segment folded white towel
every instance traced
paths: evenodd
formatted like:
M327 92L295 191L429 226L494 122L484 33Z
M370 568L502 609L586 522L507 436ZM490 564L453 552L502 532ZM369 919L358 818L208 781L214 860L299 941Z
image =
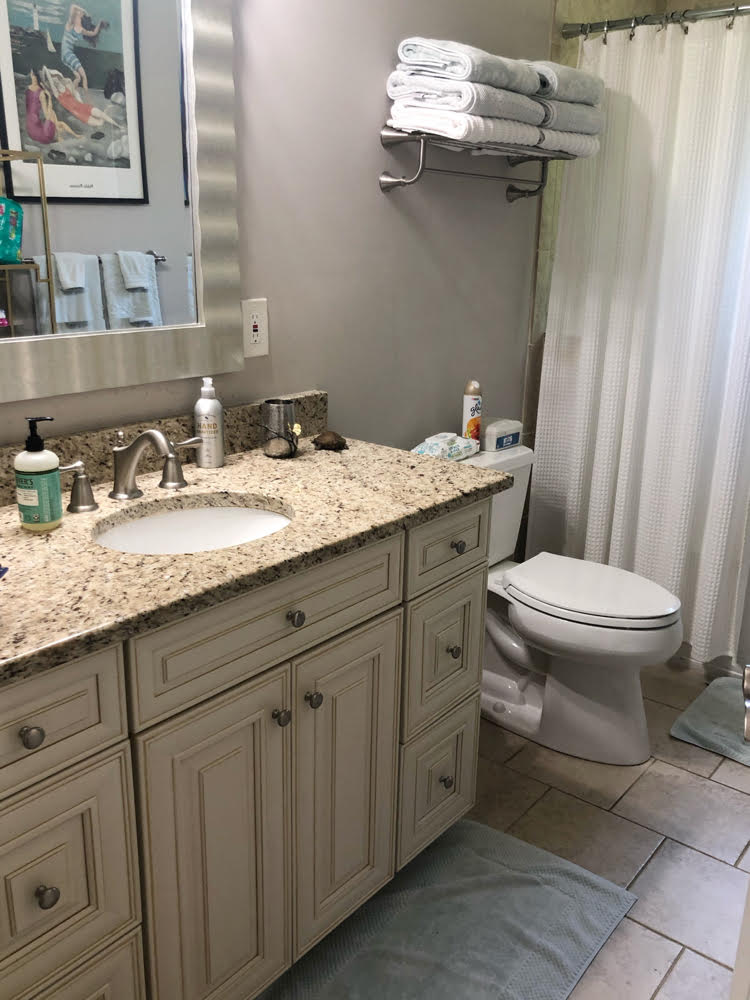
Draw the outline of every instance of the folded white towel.
M125 287L128 291L135 291L148 289L151 271L154 261L154 256L137 251L118 251L117 256L122 273L123 280Z
M111 329L126 329L131 326L162 326L162 321L154 257L144 255L148 266L147 286L144 290L130 291L126 288L118 255L113 253L100 255L104 285L105 296Z
M545 116L541 123L542 127L564 132L570 132L597 135L602 132L605 120L603 112L598 108L587 105L536 98L535 102L543 109Z
M518 93L468 81L452 80L409 73L400 68L390 74L387 83L388 96L406 106L464 112L480 116L513 120L533 125L541 125L547 110L536 100Z
M60 287L64 291L82 290L85 286L86 262L86 255L75 252L55 252L54 257L55 268Z
M596 136L545 129L541 129L542 138L539 144L541 148L569 153L574 156L583 158L592 156L598 153L600 148L600 140Z
M70 255L80 257L83 270L82 286L64 292L59 281L55 283L54 294L55 310L58 329L67 331L98 332L106 329L98 258L94 255ZM35 296L37 329L40 334L51 333L48 292L46 283L35 282ZM46 256L33 257L40 270L40 277L47 278L47 265ZM53 273L59 271L58 259L62 254L54 254Z
M422 131L456 140L475 143L497 142L525 146L535 146L540 141L541 133L539 128L520 122L495 118L486 118L459 112L426 108L415 108L396 101L393 105L389 123L392 127L408 131Z
M540 83L538 74L530 63L494 55L477 48L459 42L412 37L403 40L399 45L398 52L401 68L420 74L482 83L524 94L537 93Z
M605 86L603 80L591 74L569 67L547 61L538 61L529 64L539 75L540 83L537 93L541 97L593 106L600 105L604 96Z

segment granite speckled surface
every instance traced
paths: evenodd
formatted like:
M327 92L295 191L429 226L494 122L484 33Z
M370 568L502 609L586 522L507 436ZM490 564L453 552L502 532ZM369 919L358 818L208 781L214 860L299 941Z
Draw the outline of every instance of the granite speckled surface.
M15 505L0 510L0 563L10 569L0 581L0 683L4 684L50 668L148 630L175 621L266 584L487 497L512 485L512 476L352 440L347 452L315 451L307 438L295 460L270 460L259 450L230 457L222 470L185 469L189 487L176 495L158 489L159 473L139 475L138 482L145 495L139 501L119 502L108 499L108 484L94 488L101 509L92 514L66 515L62 527L46 535L32 535L19 527ZM93 537L105 525L137 516L140 510L197 504L201 495L231 493L222 503L237 503L237 495L292 515L292 522L281 532L237 547L191 555L147 556L121 553L98 546Z
M82 459L93 484L106 482L112 478L113 463L111 451L117 429L122 429L127 443L148 427L161 429L174 442L193 436L193 413L179 416L146 420L138 423L74 434L58 438L53 434L54 424L42 425L41 430L47 447L58 455L61 465L67 465ZM261 400L225 409L225 452L230 455L259 447L263 441L260 411ZM327 392L315 390L284 396L295 401L296 420L302 425L304 435L312 437L327 428ZM15 503L15 484L13 462L15 455L23 449L23 438L19 437L19 444L0 447L0 507ZM143 457L140 468L146 472L160 470L163 460L149 450ZM184 465L192 464L194 456L190 450L181 455ZM73 477L69 473L64 479L64 490L69 490ZM21 435L25 430L25 426L18 429Z

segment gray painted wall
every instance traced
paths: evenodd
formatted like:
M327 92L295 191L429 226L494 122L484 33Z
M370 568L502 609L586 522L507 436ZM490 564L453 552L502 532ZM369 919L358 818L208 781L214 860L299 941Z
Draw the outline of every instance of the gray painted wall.
M237 94L242 108L240 183L244 289L248 296L268 296L271 321L271 357L248 361L244 372L218 377L219 391L227 403L306 388L329 389L331 424L346 434L406 447L432 432L459 427L462 387L468 376L482 378L488 414L519 415L536 227L537 202L506 204L503 183L431 175L415 188L384 196L376 182L382 168L413 167L413 153L392 154L380 148L378 134L386 113L384 83L399 39L411 33L458 38L511 56L537 58L549 52L552 0L425 0L362 2L347 0L238 0ZM43 411L57 417L56 433L189 410L197 393L196 382L174 382L1 406L0 441L19 440L26 412ZM457 165L454 155L444 153L449 166ZM506 173L502 160L489 165Z

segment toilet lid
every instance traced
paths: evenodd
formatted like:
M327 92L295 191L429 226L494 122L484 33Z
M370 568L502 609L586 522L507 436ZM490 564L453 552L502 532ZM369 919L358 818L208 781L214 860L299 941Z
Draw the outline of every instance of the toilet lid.
M624 628L644 628L665 627L680 619L680 600L659 585L638 575L619 568L544 552L506 571L503 578L504 590L508 597L549 614L580 622Z

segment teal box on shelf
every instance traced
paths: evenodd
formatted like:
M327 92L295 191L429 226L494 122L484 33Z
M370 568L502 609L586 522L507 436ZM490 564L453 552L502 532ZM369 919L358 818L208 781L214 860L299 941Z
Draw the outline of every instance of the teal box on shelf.
M0 265L18 264L22 262L23 209L20 204L6 197L0 197Z

